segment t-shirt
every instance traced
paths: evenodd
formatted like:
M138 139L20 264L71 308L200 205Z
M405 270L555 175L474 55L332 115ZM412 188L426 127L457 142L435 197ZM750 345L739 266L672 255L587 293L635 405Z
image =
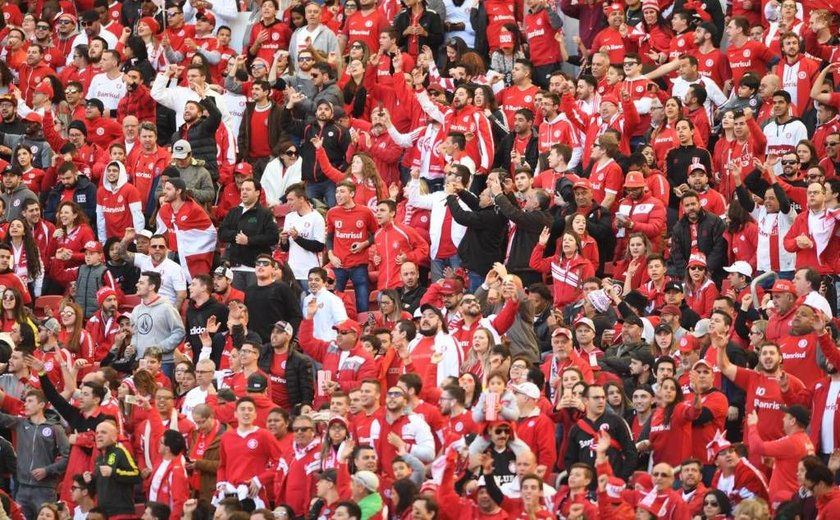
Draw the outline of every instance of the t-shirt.
M727 48L726 53L731 71L733 84L736 88L744 74L748 72L753 72L762 78L767 72L767 62L774 57L772 52L762 43L751 40L748 40L745 44L740 47L735 47L731 45Z
M302 216L296 212L290 212L286 217L284 222L283 231L287 232L293 228L297 230L299 237L309 240L314 240L325 243L325 221L319 212L313 210ZM321 264L320 259L321 255L303 248L294 240L289 238L289 247L288 264L291 268L296 279L301 280L307 279L309 270L314 267L319 267Z
M155 266L150 256L140 253L134 253L134 264L141 272L146 271L153 271L161 274L161 286L158 292L160 296L167 298L173 305L177 304L177 291L186 291L186 281L181 266L170 259L167 259Z
M758 371L738 367L735 379L735 384L744 390L746 395L745 404L745 415L755 410L759 416L758 431L762 439L766 441L776 440L784 436L782 421L784 413L781 409L785 404L777 378ZM798 378L789 374L790 386L791 390L794 394L803 389L804 385ZM745 422L744 429L744 439L747 439L749 426Z
M358 242L366 242L376 232L377 224L372 211L366 206L355 204L352 208L334 207L327 212L326 225L327 233L333 234L333 252L342 262L342 268L349 268L361 265L368 265L368 249L356 252L351 252L351 244Z
M249 143L250 147L249 154L252 159L266 158L271 156L271 150L268 139L268 121L269 111L271 104L263 108L256 107L252 113L250 124L250 138Z
M286 365L288 358L288 352L281 354L274 353L272 364L270 368L270 378L272 385L272 389L271 398L274 403L287 410L291 408L288 397L286 374Z

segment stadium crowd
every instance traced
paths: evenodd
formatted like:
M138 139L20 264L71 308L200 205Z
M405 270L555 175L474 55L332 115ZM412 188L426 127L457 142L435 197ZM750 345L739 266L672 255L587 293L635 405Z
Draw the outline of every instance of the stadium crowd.
M827 0L625 0L312 0L0 0L0 301L0 520L237 520L840 519L840 223L840 7Z

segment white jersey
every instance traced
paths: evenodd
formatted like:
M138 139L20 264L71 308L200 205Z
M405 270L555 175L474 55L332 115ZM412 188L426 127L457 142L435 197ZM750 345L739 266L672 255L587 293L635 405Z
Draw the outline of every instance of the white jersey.
M186 279L182 267L177 263L168 258L155 267L150 256L140 253L134 253L134 264L141 272L146 271L153 271L161 274L162 283L158 293L171 301L172 305L177 305L177 292L186 291Z
M287 232L294 227L301 238L315 240L322 243L326 243L325 221L319 212L313 210L303 216L291 211L286 217L284 222L283 231ZM319 253L308 251L300 246L290 236L289 241L289 258L288 263L294 274L296 279L301 280L307 279L309 270L321 265Z
M457 23L464 23L465 30L455 31L450 31L445 34L447 39L455 37L461 38L466 44L467 48L473 48L475 41L475 33L470 20L470 14L473 2L463 2L459 7L451 0L441 0L446 9L446 14L444 22Z
M230 114L230 119L228 126L234 139L238 136L240 126L245 112L246 104L248 100L246 96L226 91L221 97L223 104Z
M808 138L808 134L805 125L797 119L792 119L785 123L779 124L775 118L771 118L763 128L763 132L767 139L765 154L774 154L780 157L786 153L795 151L797 143ZM781 163L777 163L777 175L781 173Z
M348 318L346 309L341 298L331 292L323 287L318 293L311 293L304 298L302 306L302 310L305 314L308 303L313 299L316 299L318 303L318 310L313 319L313 336L323 341L331 342L336 339L337 333L332 327Z
M100 73L93 77L87 93L87 99L99 99L103 104L106 111L116 110L120 101L126 94L126 85L121 73L116 79L110 79L106 73ZM108 116L107 112L104 116Z

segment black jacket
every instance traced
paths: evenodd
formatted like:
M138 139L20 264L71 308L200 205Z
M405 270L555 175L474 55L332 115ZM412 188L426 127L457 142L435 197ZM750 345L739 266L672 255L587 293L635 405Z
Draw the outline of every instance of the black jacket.
M689 146L679 146L670 150L666 155L666 176L672 190L677 187L687 182L689 166L694 162L698 162L704 165L708 173L712 171L712 161L710 153L705 148L700 148L692 144ZM669 199L669 207L673 209L680 209L681 198L672 193Z
M343 171L347 170L346 152L350 142L349 130L331 121L322 128L317 124L308 125L302 120L294 119L289 111L284 106L281 111L281 125L290 134L301 138L299 149L301 160L301 175L303 181L312 182L320 182L328 179L317 163L314 145L310 142L313 137L320 136L323 140L323 147L331 163L336 169Z
M119 443L103 449L96 458L94 466L94 476L98 501L97 505L110 517L118 515L132 515L134 510L134 486L143 480L137 465L127 448ZM109 477L102 477L100 466L110 466L113 471Z
M286 385L290 405L294 408L301 403L311 405L314 399L313 368L311 360L297 349L294 343L289 348L285 369ZM262 345L258 363L260 370L271 376L271 369L274 358L274 351L270 343ZM279 384L275 380L273 384Z
M219 325L221 323L220 332L226 330L226 326L228 318L228 307L212 296L200 307L196 307L194 302L190 299L186 313L186 340L193 352L193 359L198 359L202 348L200 336L201 332L205 330L207 321L211 316L215 316Z
M507 266L508 270L513 274L520 272L534 272L529 266L530 257L537 244L540 235L544 227L550 227L552 222L551 217L548 210L524 211L519 208L503 193L495 197L496 206L504 217L517 225L512 240Z
M256 257L260 254L271 254L271 249L279 242L279 232L272 212L258 203L253 208L244 213L241 205L235 207L228 212L219 228L219 241L228 243L226 254L232 266L241 265L254 267ZM248 236L248 245L243 245L236 244L235 237L241 231Z
M217 144L216 133L222 121L222 115L212 97L208 96L199 102L208 112L210 116L202 118L197 122L190 124L184 123L177 131L171 140L173 144L178 140L185 139L190 143L193 157L205 161L205 165L214 182L218 181Z
M251 126L250 122L256 106L255 102L248 102L239 128L238 143L240 161L249 161L254 159L250 156ZM268 141L269 147L272 151L284 135L283 128L281 124L281 107L272 101L269 111L267 123L268 123Z
M466 227L466 232L458 247L458 253L463 263L470 271L484 276L491 269L494 262L500 261L503 257L505 232L507 220L494 206L480 208L475 195L470 192L464 191L457 195L449 195L445 201L454 221ZM463 209L458 202L459 198L465 202L473 211Z
M245 303L249 310L249 324L251 331L256 332L262 339L262 343L270 342L270 335L273 325L279 320L287 321L296 332L302 318L300 301L289 286L283 283L275 282L263 287L257 284L249 286L245 289Z
M493 164L493 168L501 168L509 171L511 166L511 156L516 136L515 132L511 131L498 141L497 140L496 151ZM538 137L536 129L532 129L532 135L526 146L524 157L526 163L530 166L532 171L536 171L539 153L538 146Z
M724 237L725 225L722 219L701 209L698 222L697 239L698 250L706 255L707 269L712 276L719 274L727 261L728 253L728 246ZM681 279L685 276L687 265L691 252L691 229L687 217L683 216L676 224L672 230L671 239L670 256L668 260L667 271L669 276Z
M96 186L85 176L80 174L77 178L72 200L80 206L88 218L90 226L96 231ZM44 211L44 218L52 222L56 222L56 215L59 204L62 202L62 194L65 188L63 184L59 182L49 193Z
M620 417L610 412L606 412L600 417L594 423L585 417L579 419L595 432L606 430L609 434L621 447L620 451L611 445L607 452L607 457L616 475L625 480L635 471L638 457L638 453L627 423ZM569 431L568 444L564 467L569 467L575 463L582 462L594 467L596 454L593 448L596 440L576 423Z
M416 24L422 27L429 35L418 37L418 49L425 45L431 49L436 60L438 51L444 40L444 32L443 21L439 13L431 9L425 8L423 13ZM408 52L408 38L403 34L408 27L413 23L411 9L404 9L393 19L393 25L398 34L397 44L401 47L402 52Z

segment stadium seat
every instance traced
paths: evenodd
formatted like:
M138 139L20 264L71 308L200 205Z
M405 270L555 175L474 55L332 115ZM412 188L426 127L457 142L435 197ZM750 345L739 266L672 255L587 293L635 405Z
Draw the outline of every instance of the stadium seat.
M34 308L35 316L41 319L47 316L46 311L47 308L52 309L52 315L56 317L58 316L58 312L59 306L64 297L63 295L47 295L36 298Z

